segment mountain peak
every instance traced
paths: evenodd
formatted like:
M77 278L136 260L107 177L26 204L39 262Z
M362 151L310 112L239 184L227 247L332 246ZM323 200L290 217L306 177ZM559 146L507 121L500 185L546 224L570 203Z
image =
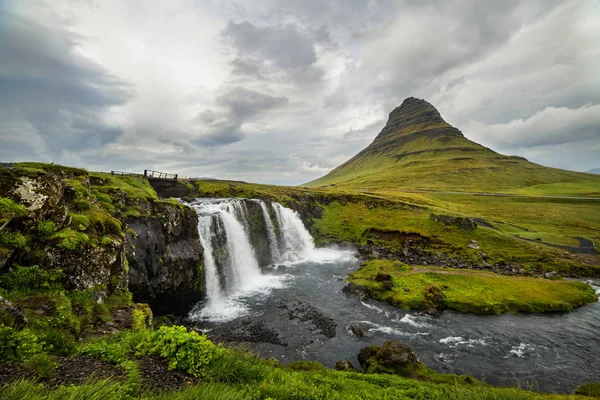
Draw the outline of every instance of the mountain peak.
M447 125L437 109L427 101L413 97L408 97L403 101L401 105L395 108L389 115L388 121L383 129L377 137L377 139L383 138L394 132L396 132L412 126L427 129L426 127Z

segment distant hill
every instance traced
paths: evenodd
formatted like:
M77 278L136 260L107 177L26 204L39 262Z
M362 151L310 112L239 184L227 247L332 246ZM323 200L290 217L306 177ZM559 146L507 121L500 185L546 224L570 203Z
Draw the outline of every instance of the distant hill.
M587 173L596 174L600 174L600 168L595 168L591 169L585 172Z
M379 189L410 189L455 191L528 193L533 194L600 195L600 180L587 174L546 167L532 163L521 157L503 155L468 139L457 129L445 122L436 108L424 100L410 97L390 113L388 122L372 143L355 156L326 175L303 186L315 187L334 185L341 188L366 190Z

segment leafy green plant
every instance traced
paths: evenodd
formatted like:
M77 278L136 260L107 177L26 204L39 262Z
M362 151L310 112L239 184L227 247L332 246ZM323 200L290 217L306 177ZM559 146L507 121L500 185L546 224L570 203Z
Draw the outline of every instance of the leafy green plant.
M205 336L192 331L188 332L186 328L181 326L171 326L173 327L162 326L138 346L139 353L144 354L151 354L158 355L167 359L170 369L178 368L186 371L195 376L201 376L206 373L205 369L216 356L220 353L222 349L214 344Z
M131 327L132 331L137 331L147 329L151 325L152 321L152 312L150 308L147 304L137 304L135 309L132 312L131 320L132 318Z
M121 363L126 360L126 352L123 346L119 343L110 343L105 340L102 340L94 342L88 343L80 350L80 354L94 358L98 358L117 364Z
M0 326L0 358L8 362L22 362L30 359L35 355L42 352L43 343L39 341L37 336L32 332L29 329L17 330L11 327L4 326Z

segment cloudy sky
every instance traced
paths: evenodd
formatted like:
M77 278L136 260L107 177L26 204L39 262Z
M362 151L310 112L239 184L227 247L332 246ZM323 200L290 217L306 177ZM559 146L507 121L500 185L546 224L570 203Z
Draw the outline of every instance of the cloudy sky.
M321 176L368 145L385 124L389 112L409 95L426 99L439 109L443 117L469 138L502 153L520 155L540 164L581 171L600 166L600 2L596 0L459 1L325 0L182 0L166 1L126 0L0 0L0 161L41 160L101 170L138 171L149 168L186 175L282 184L299 184Z

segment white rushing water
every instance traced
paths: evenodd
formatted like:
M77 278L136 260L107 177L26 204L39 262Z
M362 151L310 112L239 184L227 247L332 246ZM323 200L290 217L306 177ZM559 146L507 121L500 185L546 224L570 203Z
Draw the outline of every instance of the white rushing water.
M272 261L274 263L281 261L281 257L279 251L279 244L277 238L276 232L266 205L263 201L259 201L262 210L265 223L267 227L268 236L271 253Z
M230 320L249 312L243 300L249 296L266 295L273 289L283 287L290 276L265 274L261 272L257 255L252 243L252 235L258 234L251 224L252 218L248 205L259 204L264 222L264 233L270 252L270 264L293 266L298 263L307 262L326 263L348 257L349 253L331 249L316 249L312 238L296 212L277 203L269 203L259 200L229 199L198 199L189 205L198 213L198 227L201 243L204 249L204 264L207 300L191 310L190 319L220 321ZM268 210L272 206L272 215Z

